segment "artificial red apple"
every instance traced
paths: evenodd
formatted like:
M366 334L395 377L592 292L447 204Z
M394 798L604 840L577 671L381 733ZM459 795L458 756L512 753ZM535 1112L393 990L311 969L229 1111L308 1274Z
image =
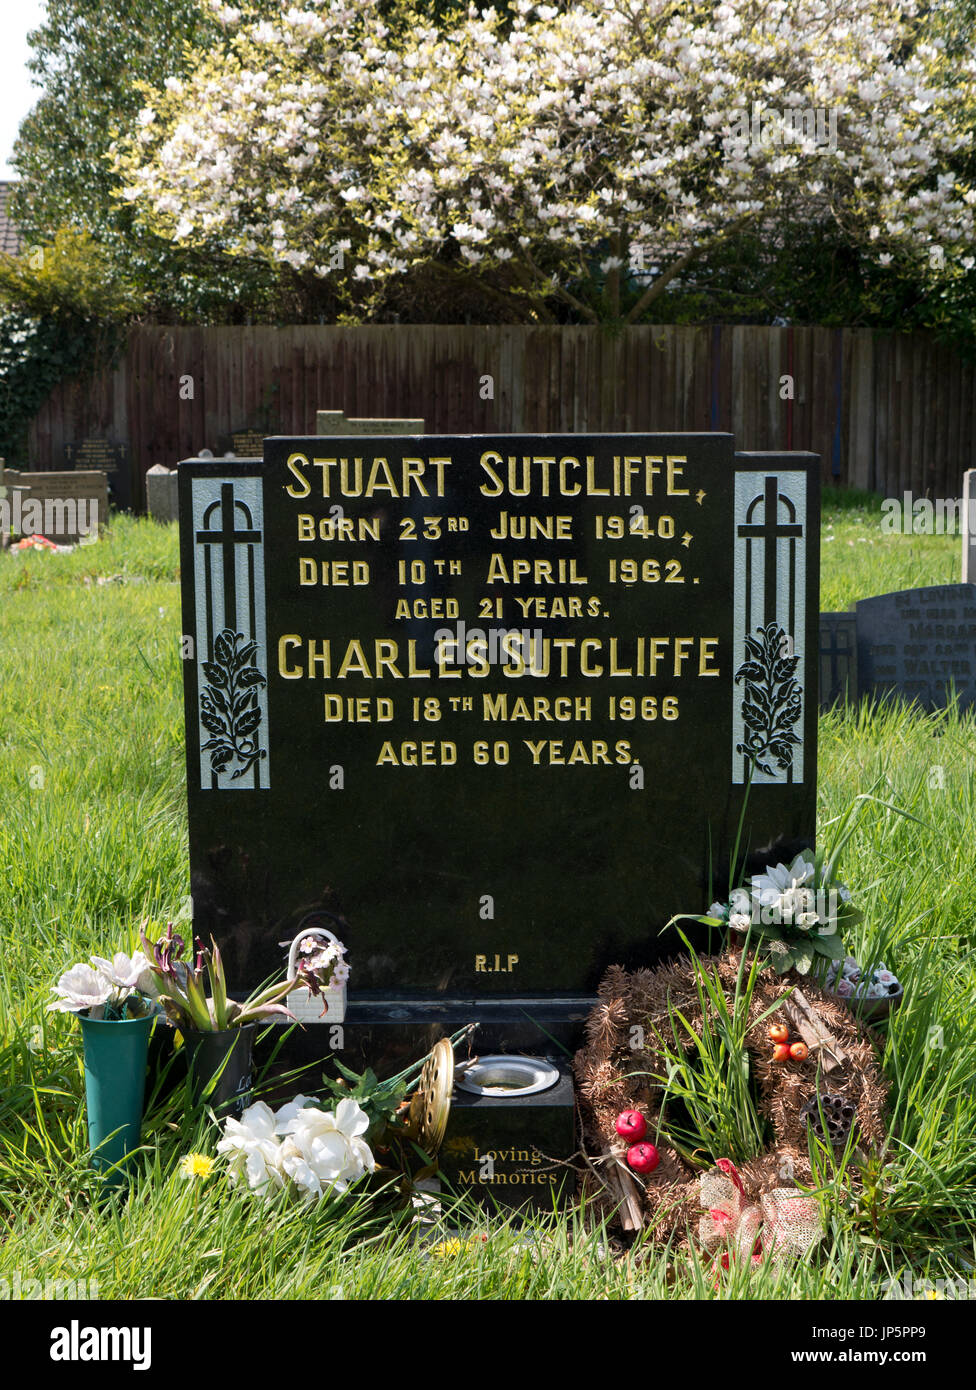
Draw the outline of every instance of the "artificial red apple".
M643 1140L647 1132L647 1122L641 1112L632 1109L621 1112L618 1116L616 1122L616 1133L622 1138L634 1143Z
M630 1146L627 1152L627 1163L636 1173L650 1173L658 1166L660 1158L657 1148L649 1142L640 1142Z

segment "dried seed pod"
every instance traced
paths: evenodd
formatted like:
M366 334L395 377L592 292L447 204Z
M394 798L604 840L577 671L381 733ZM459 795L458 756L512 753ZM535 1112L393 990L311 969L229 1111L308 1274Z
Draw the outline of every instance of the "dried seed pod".
M857 1121L856 1105L848 1097L826 1092L812 1098L803 1105L800 1114L812 1128L815 1136L823 1142L828 1142L835 1147L843 1147Z

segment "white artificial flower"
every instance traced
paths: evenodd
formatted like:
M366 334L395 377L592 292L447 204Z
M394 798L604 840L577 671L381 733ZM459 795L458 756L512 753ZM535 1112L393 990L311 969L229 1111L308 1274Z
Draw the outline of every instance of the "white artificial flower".
M298 1113L306 1108L314 1108L318 1103L312 1098L300 1094L291 1101L283 1105L275 1111L275 1133L279 1135L288 1135L292 1130Z
M751 901L749 893L746 889L741 888L737 888L731 892L730 903L730 907L732 912L743 914L748 914L751 909Z
M708 915L714 917L724 917L726 910L726 905L718 902L713 902L708 911Z
M307 1199L319 1197L330 1190L344 1193L350 1182L375 1169L375 1160L369 1147L361 1137L369 1127L369 1119L353 1098L344 1098L333 1112L307 1107L298 1112L291 1125L291 1130L282 1147L281 1163L283 1169Z
M783 919L792 922L803 908L802 900L799 891L793 888L787 888L779 897L777 907Z
M149 963L143 951L136 951L131 957L123 952L116 952L111 961L92 955L91 960L96 969L117 988L127 990L138 990L142 988L140 982L149 970Z
M217 1144L217 1152L229 1155L228 1177L235 1184L242 1176L246 1176L249 1188L266 1195L285 1186L286 1177L281 1167L281 1143L275 1134L276 1116L264 1102L257 1102L244 1110L239 1121L230 1116L224 1122L224 1136Z
M729 915L729 926L732 930L742 932L748 931L751 920L749 914L736 912Z
M79 1012L97 1007L106 1003L113 993L113 983L99 971L86 964L76 964L63 974L53 988L59 998L47 1005L48 1009L52 1011Z
M764 873L754 876L752 881L754 893L758 893L762 902L772 904L774 899L792 889L796 889L813 882L816 870L814 862L802 853L796 856L791 865L787 866L781 863L768 867Z

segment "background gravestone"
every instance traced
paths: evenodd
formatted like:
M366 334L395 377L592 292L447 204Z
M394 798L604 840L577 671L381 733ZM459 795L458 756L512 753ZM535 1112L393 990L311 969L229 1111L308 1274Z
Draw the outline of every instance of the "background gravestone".
M731 435L390 437L267 439L262 463L190 460L179 466L184 629L197 655L184 666L194 930L219 939L235 989L281 969L282 943L330 912L344 912L352 971L348 1019L423 1020L582 1018L607 965L649 965L681 946L663 927L674 913L702 911L724 886L740 817L757 864L783 859L812 842L815 828L820 474L815 455L735 454Z
M317 436L370 435L408 435L424 433L425 422L423 418L366 418L346 418L342 410L321 410L316 412L316 432Z
M147 509L153 519L163 524L178 521L178 474L175 469L171 470L162 465L155 465L147 470L145 482L146 489Z
M242 427L225 435L219 436L217 450L218 454L232 453L235 457L259 459L262 457L264 439L270 431Z
M859 694L857 658L857 618L854 612L821 612L820 617L820 707L828 707L838 702L856 702Z
M891 692L929 710L946 708L952 686L958 692L961 709L976 704L976 584L955 584L900 591L856 602L858 645L858 678L861 693L879 697Z
M94 470L101 471L107 476L115 505L121 508L129 507L131 499L131 483L128 464L128 446L124 443L114 443L105 438L92 436L78 442L68 442L63 445L64 462L67 469L89 472Z
M13 529L18 534L40 534L60 544L74 543L83 537L96 536L108 518L108 492L106 475L102 471L91 470L64 472L24 472L4 467L0 479L8 490L8 501L11 505Z

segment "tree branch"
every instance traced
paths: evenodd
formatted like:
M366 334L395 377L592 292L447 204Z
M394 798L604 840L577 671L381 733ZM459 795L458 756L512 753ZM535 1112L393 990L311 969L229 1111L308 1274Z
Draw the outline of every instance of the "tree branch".
M700 245L693 246L678 259L646 289L624 319L625 324L632 324L645 310L692 261L706 250L714 247L734 234L748 221L751 214L745 214L730 226L717 235Z
M525 263L532 272L541 280L552 285L553 290L590 322L595 324L599 323L599 317L597 313L577 298L568 290L558 284L553 284L550 278L543 273L535 263L527 249L525 249L523 255Z

